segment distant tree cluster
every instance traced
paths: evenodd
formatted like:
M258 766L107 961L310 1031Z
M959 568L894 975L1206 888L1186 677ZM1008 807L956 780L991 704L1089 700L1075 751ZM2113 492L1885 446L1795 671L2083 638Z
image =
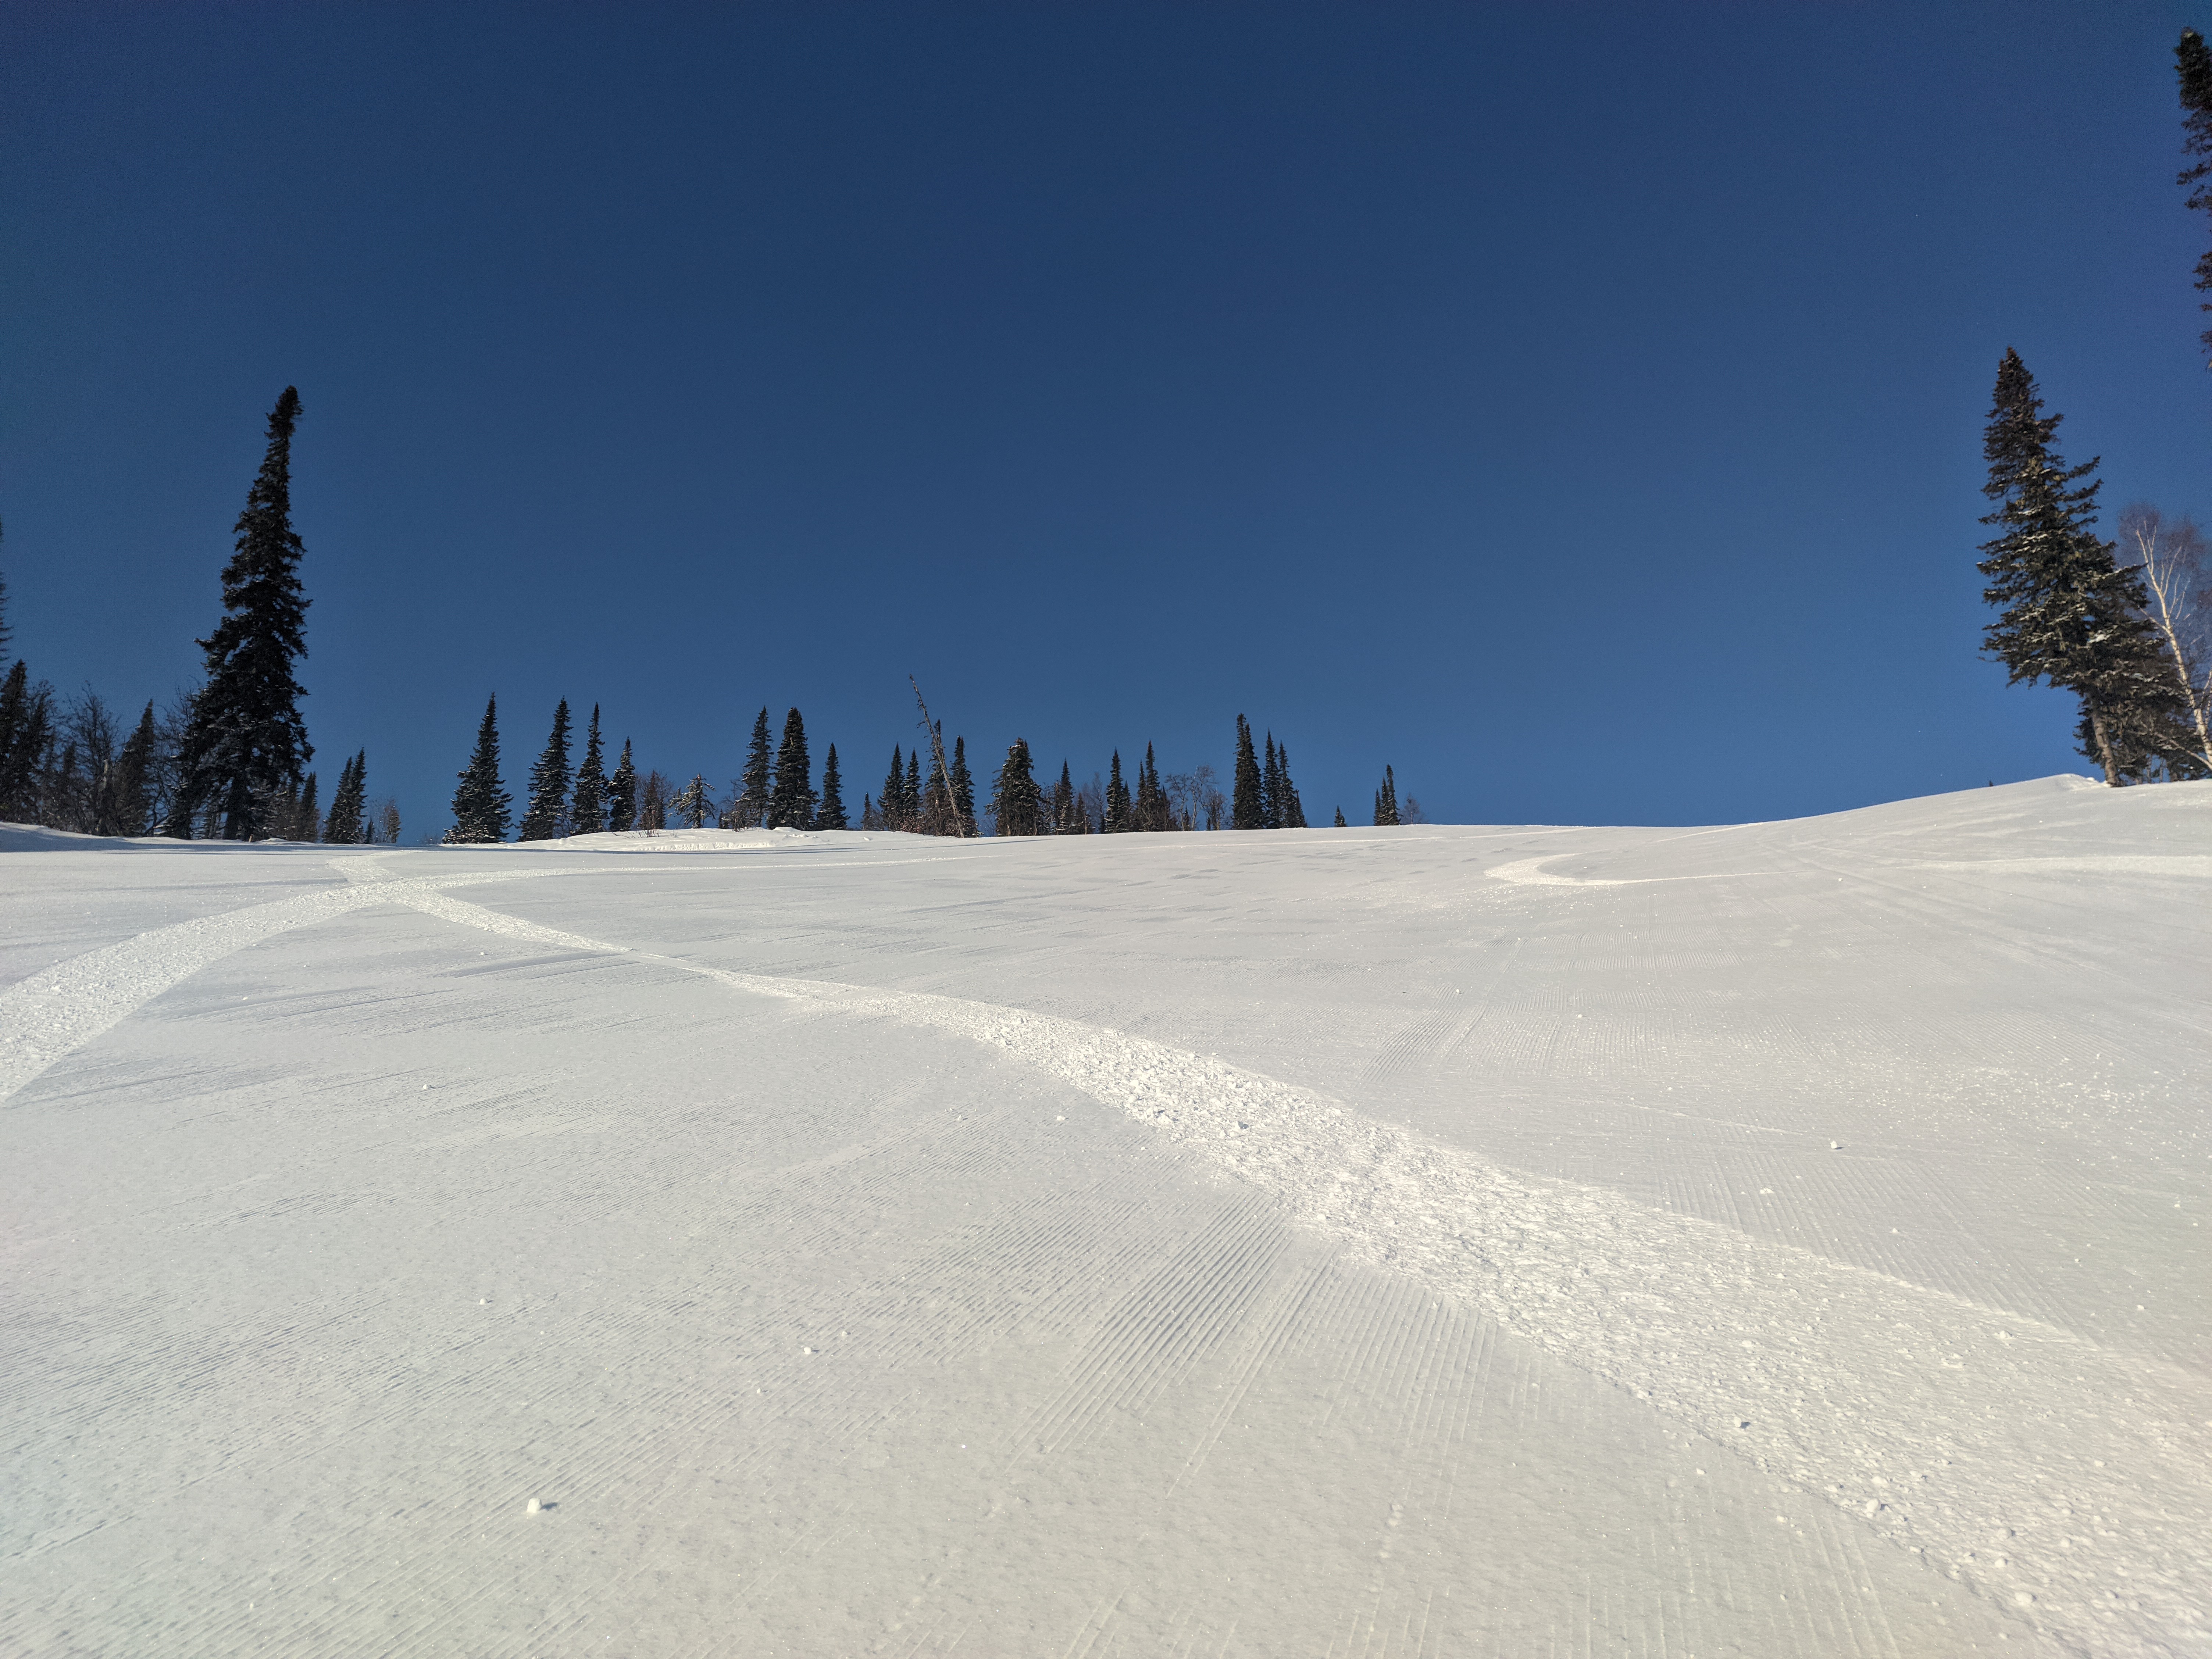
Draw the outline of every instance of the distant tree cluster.
M295 388L286 387L268 417L266 453L236 526L234 554L222 573L222 615L201 647L204 675L158 713L151 701L131 726L88 685L64 701L19 657L0 678L0 819L104 836L363 842L398 840L399 812L389 797L367 797L365 751L346 763L327 813L319 807L295 665L305 653L306 598L298 574L304 548L290 521L290 445L303 408ZM0 661L11 641L4 582L0 582Z

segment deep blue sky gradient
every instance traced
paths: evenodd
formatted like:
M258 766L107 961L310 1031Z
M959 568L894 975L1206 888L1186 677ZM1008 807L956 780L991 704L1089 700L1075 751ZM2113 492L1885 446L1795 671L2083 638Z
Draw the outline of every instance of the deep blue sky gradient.
M1054 775L1156 744L1164 769L1226 762L1238 710L1287 741L1310 815L1364 817L1384 761L1440 820L1692 822L1775 817L2072 769L2069 703L1978 659L1980 432L1998 355L2016 345L2060 411L2069 456L2105 455L2109 507L2138 498L2204 516L2211 395L2189 272L2208 233L2181 210L2172 44L2191 13L2172 3L2086 6L484 5L14 4L0 20L0 512L17 647L38 672L135 708L191 674L274 396L301 388L295 500L312 597L307 714L325 779L359 745L416 836L439 829L487 692L496 689L517 790L559 696L605 712L647 764L726 780L758 707L796 704L845 760L854 806L911 732L911 671L987 773L1018 732Z

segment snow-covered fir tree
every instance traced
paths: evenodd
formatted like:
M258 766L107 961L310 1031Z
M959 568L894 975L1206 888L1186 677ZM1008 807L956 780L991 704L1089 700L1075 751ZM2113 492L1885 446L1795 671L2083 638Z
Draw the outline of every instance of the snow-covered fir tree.
M770 801L773 759L772 737L767 708L763 706L757 715L749 741L738 799L730 803L726 816L729 827L735 829L758 828L766 820Z
M1280 829L1303 829L1308 827L1299 793L1291 775L1286 745L1277 744L1276 753Z
M1237 739L1230 828L1237 830L1251 830L1267 828L1263 780L1247 718L1240 713L1237 720Z
M2113 786L2141 776L2150 761L2191 750L2176 677L2146 613L2148 600L2138 572L2118 565L2112 545L2094 534L2097 459L2069 469L2054 447L2061 416L2045 416L2036 384L2017 352L2008 349L2000 364L1984 448L1990 471L1983 492L1998 505L1981 520L2000 532L1982 546L1978 569L1990 580L1984 598L2001 613L1984 630L1984 650L2007 666L2009 684L2043 680L2080 698L2079 745Z
M1103 833L1127 833L1132 830L1133 802L1130 792L1124 781L1117 748L1112 751L1103 805Z
M842 796L842 778L836 744L830 744L826 750L819 803L816 811L814 828L823 830L841 830L848 828L846 811Z
M811 780L811 763L800 710L789 708L776 757L767 820L768 826L805 830L812 827L815 796Z
M1034 778L1031 752L1025 740L1018 738L1010 746L998 774L988 809L999 836L1033 836L1046 832L1041 792Z
M205 682L195 705L183 757L187 811L172 815L171 833L187 835L194 805L219 815L222 838L249 841L268 833L271 814L289 791L296 787L313 751L298 705L304 695L294 667L304 654L305 595L298 575L304 547L289 519L289 450L302 406L295 388L287 386L268 418L265 457L235 528L234 552L222 575L224 615L209 637L198 642L205 654Z
M359 844L367 838L363 811L365 792L365 749L344 762L332 795L324 829L324 840L330 844ZM456 811L458 816L459 796L456 796Z
M568 758L571 717L564 697L559 701L547 744L532 769L526 806L517 839L525 842L558 838L565 833L567 807L570 781Z
M605 829L608 783L605 771L599 706L594 704L591 715L585 752L575 775L569 815L570 834L591 834Z
M1384 780L1376 793L1373 823L1377 826L1395 826L1401 822L1393 769L1386 763Z
M956 734L951 762L951 777L953 805L958 819L960 834L972 836L977 833L973 779L964 754L964 738Z
M630 739L625 738L617 769L609 782L608 800L608 828L613 832L627 832L636 826L638 805L638 781L633 762Z
M496 695L489 697L471 757L460 775L452 805L455 823L446 836L450 843L473 844L504 842L508 832L512 802L501 775L500 745L496 726Z

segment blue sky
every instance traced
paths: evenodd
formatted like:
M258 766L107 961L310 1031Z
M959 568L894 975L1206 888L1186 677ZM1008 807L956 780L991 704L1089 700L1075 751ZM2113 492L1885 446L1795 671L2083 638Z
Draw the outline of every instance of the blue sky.
M2209 234L2181 210L2172 44L2191 14L2173 5L1883 7L69 5L0 11L0 514L16 646L39 673L134 708L191 674L275 395L301 387L295 520L308 546L310 728L326 779L359 746L417 835L437 829L490 690L517 785L563 695L669 773L729 776L757 708L802 708L816 748L836 742L856 799L911 732L910 672L987 771L1014 736L1082 775L1154 742L1164 770L1227 763L1237 712L1285 740L1310 815L1363 817L1385 761L1439 820L1692 823L1788 816L2073 769L2069 702L1979 660L1980 430L1999 354L2015 345L2041 380L2070 458L2105 455L2106 500L2212 515L2204 463L2211 400L2190 270Z

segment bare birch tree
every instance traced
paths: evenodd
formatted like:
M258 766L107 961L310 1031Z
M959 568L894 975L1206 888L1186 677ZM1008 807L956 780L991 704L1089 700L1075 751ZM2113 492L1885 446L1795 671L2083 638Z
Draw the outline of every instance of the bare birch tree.
M2193 726L2193 761L2212 773L2212 592L2209 592L2212 546L2188 515L2169 523L2156 507L2139 502L2124 508L2118 517L2121 563L2134 565L2141 573L2148 598L2147 614L2164 641Z

